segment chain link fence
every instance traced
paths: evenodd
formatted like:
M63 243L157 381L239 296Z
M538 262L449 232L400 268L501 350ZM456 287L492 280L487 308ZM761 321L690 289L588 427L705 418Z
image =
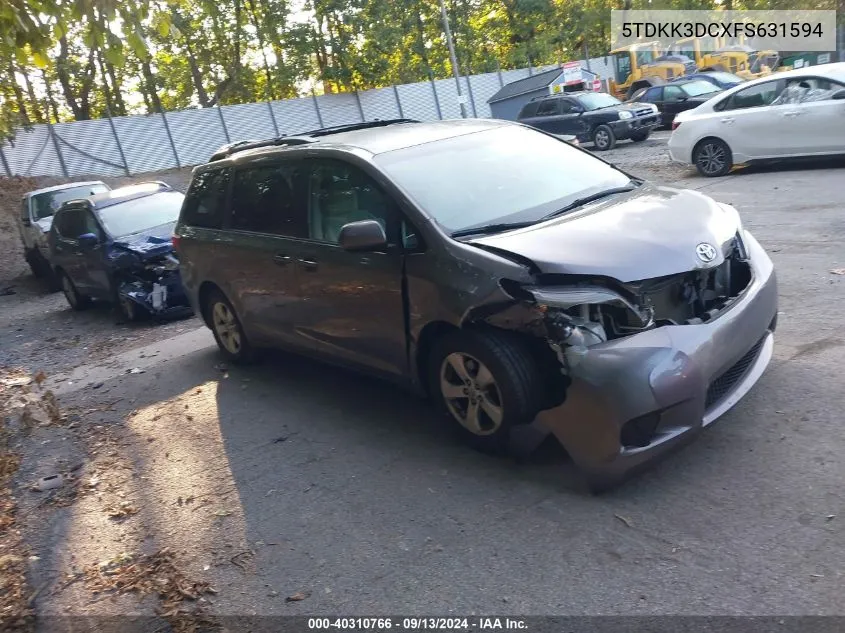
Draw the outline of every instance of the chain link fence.
M81 177L133 175L205 163L215 150L226 143L244 140L259 140L323 127L390 118L408 118L427 121L462 117L455 79L432 79L428 81L356 92L305 97L285 100L62 123L34 125L30 130L20 130L12 143L0 144L0 175ZM488 99L506 84L555 67L551 65L460 77L467 117L491 118ZM589 59L589 67L604 77L611 76L607 58Z

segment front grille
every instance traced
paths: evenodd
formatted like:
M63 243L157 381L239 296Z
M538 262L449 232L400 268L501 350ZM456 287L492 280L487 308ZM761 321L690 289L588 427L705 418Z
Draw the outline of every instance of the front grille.
M635 115L638 116L645 116L653 114L653 110L650 108L642 108L635 110Z
M731 392L738 381L743 378L749 368L756 359L765 340L765 335L738 361L724 373L714 380L709 386L706 394L705 409L708 410L722 400Z

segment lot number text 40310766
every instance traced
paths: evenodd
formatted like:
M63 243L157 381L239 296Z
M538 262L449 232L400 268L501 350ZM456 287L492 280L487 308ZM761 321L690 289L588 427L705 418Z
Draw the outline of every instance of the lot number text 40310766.
M352 617L346 618L317 617L308 619L308 630L330 630L393 631L451 630L464 631L507 630L527 630L527 626L524 620L518 618L502 617L474 617L470 618L454 617Z

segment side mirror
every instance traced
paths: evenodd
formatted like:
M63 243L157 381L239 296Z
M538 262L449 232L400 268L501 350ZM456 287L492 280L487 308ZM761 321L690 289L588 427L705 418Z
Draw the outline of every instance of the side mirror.
M845 100L845 88L843 88L833 93L831 97L832 99L837 100Z
M383 249L387 247L387 238L385 232L380 223L374 220L363 220L343 225L340 231L338 240L341 247L348 251L374 251Z
M92 248L99 243L99 239L96 234L92 233L86 233L81 235L77 237L80 247L87 248Z

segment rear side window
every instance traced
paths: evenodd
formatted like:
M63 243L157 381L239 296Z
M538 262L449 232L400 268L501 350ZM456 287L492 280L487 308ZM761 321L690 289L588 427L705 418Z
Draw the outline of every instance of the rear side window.
M561 111L559 106L560 102L558 99L550 99L540 103L537 113L538 116L545 116L556 115Z
M181 220L185 224L196 227L217 229L222 228L226 204L230 173L228 169L203 171L195 176L190 186L182 209Z
M305 238L308 233L307 212L305 208L303 196L304 170L301 163L291 162L241 169L235 172L232 193L232 212L230 229L266 233L290 237Z
M770 105L779 95L783 87L783 81L769 81L746 88L734 93L721 109L728 110L742 109L766 106Z
M63 238L75 240L81 235L89 233L93 233L99 237L102 233L98 223L91 212L86 209L77 207L64 210L57 214L55 222L56 230Z
M523 107L518 116L518 120L519 119L535 116L537 109L537 102L530 102Z

